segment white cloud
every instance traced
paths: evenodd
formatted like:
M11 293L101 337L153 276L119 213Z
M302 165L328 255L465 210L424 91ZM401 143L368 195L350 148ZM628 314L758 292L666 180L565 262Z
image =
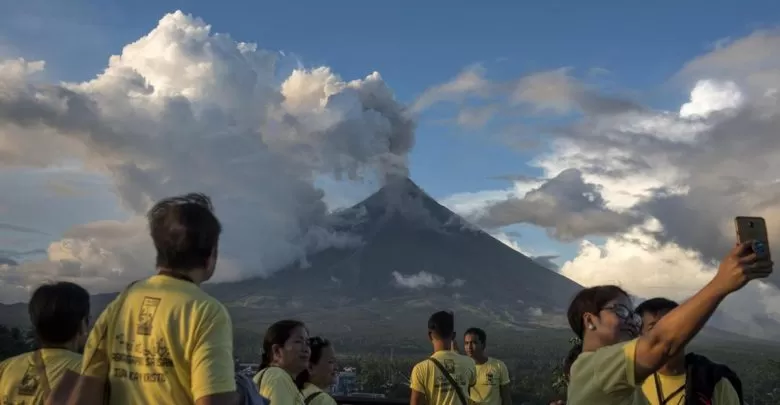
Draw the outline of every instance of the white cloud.
M691 101L682 105L680 112L680 116L684 118L692 118L699 117L706 118L713 113L737 108L744 102L743 97L736 83L731 81L723 82L717 82L710 80L700 80L691 92Z
M392 273L395 285L402 288L416 289L425 288L434 288L443 286L446 283L443 277L425 271L421 271L415 274L405 275L395 271Z
M710 280L717 262L734 243L733 217L737 215L760 215L767 219L771 240L780 240L780 178L780 99L776 90L780 87L780 47L780 31L763 31L726 44L685 64L679 76L690 80L690 99L677 108L659 110L637 105L633 100L620 100L570 78L567 70L558 70L534 77L547 77L546 85L529 88L542 90L525 92L527 102L566 114L573 109L580 110L581 116L566 115L570 122L542 133L553 135L549 150L531 160L528 164L542 169L548 184L569 169L578 169L584 182L593 186L589 193L604 200L603 207L618 213L629 213L643 219L638 223L622 222L623 226L610 228L604 243L594 243L589 234L602 227L582 226L576 236L584 236L577 257L563 264L560 272L585 285L617 283L639 296L667 296L683 300ZM780 292L770 285L756 283L725 301L723 309L730 319L745 319L739 322L726 322L732 330L762 336L776 335L780 320ZM603 210L592 210L593 215L532 216L528 213L509 216L500 226L514 221L535 223L546 228L566 229L574 219L584 224L603 220ZM556 193L546 206L557 206L571 212L582 206L582 194L567 186L570 193ZM487 190L473 194L499 196ZM769 282L780 284L780 274ZM557 223L551 217L568 224Z
M64 240L49 246L50 262L30 263L4 268L4 285L11 289L25 288L53 275L80 274L94 290L118 288L129 278L137 278L153 269L153 257L141 216L153 201L174 194L199 190L212 196L224 229L218 278L230 279L263 274L327 246L354 243L348 235L333 234L321 225L328 211L316 179L327 176L345 180L358 180L367 173L381 180L407 174L406 157L414 142L414 123L376 71L359 80L344 81L327 67L279 71L285 57L213 32L204 21L176 11L163 17L152 31L111 57L105 70L94 79L81 83L47 83L36 76L45 66L43 62L19 60L0 62L0 161L5 168L12 166L17 170L68 165L78 161L83 170L105 176L126 212L118 221L79 225L76 221Z

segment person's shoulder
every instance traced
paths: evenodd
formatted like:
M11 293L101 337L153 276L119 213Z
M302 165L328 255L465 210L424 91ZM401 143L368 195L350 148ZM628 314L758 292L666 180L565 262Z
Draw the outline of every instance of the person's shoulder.
M499 359L493 357L489 357L489 361L501 368L506 368L506 366L505 362Z
M413 370L416 369L423 368L421 367L426 367L430 362L430 358L426 358L424 359L419 361L413 366Z
M273 366L265 369L261 371L263 374L263 382L267 381L270 382L276 382L280 381L293 383L292 377L284 370L278 367Z
M434 357L432 356L428 357L430 358L426 358L418 362L413 366L412 370L412 374L417 374L415 373L423 374L427 374L427 372L432 365L431 357Z
M600 348L593 353L593 357L597 358L602 357L609 357L614 355L625 354L633 354L636 348L638 342L638 338L636 338L631 340L618 343Z
M476 367L476 362L470 357L466 355L458 354L457 354L460 358L461 362L468 367Z
M19 354L6 359L0 362L0 370L6 369L15 365L22 362L26 362L33 352L28 352Z
M307 397L315 394L322 391L320 388L313 384L309 382L305 383L303 389L301 389L301 392L304 397Z
M603 363L603 362L622 357L632 358L637 345L638 339L635 339L618 343L600 348L595 351L584 352L580 354L571 366L571 375L579 374L576 371L581 369L590 365Z

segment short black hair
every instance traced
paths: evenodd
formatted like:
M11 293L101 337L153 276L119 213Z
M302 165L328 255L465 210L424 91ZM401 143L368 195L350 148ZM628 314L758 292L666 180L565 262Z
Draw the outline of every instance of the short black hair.
M464 336L467 335L473 335L477 336L478 339L483 345L486 344L486 333L483 329L475 327L470 327L465 331Z
M661 297L655 297L647 300L643 302L636 307L635 312L637 315L642 316L648 314L656 315L663 312L664 313L670 311L679 306L678 303L669 299Z
M157 251L156 266L174 270L191 270L204 267L217 247L222 228L220 223L213 211L213 207L209 197L200 193L191 193L167 198L156 203L149 211L147 215L152 240Z
M450 339L454 332L454 316L451 312L445 311L438 311L430 316L428 323L428 330L439 338L444 339Z
M56 344L64 344L75 338L79 332L83 322L88 318L90 310L90 295L83 287L71 282L58 282L39 286L32 294L28 307L29 316L37 338L43 343Z
M578 292L573 299L568 309L567 314L568 321L572 330L579 339L583 339L585 329L583 322L583 317L585 313L598 314L607 303L622 296L629 297L626 291L615 285L601 285L583 289Z

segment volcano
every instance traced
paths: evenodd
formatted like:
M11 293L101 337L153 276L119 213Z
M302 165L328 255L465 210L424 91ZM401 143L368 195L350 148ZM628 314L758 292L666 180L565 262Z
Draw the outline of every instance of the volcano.
M267 278L210 286L210 292L229 306L236 326L255 330L280 317L297 317L307 322L311 328L332 335L383 331L394 335L410 326L413 319L418 327L424 328L425 320L435 310L454 310L460 325L518 329L565 326L564 311L573 295L582 287L569 279L540 265L479 229L437 202L407 177L395 180L353 207L333 213L329 219L330 229L358 240L354 246L326 249L309 256L305 263L297 263L274 273Z
M408 178L398 178L355 206L331 214L325 224L327 232L342 235L356 242L340 247L331 247L310 255L303 261L291 264L265 278L256 278L233 283L208 284L203 287L228 307L240 342L242 335L256 347L256 340L272 322L285 318L300 318L315 332L343 341L376 342L386 339L396 346L399 340L423 338L427 317L436 310L453 310L459 327L478 326L493 331L535 330L541 327L560 328L566 325L564 311L571 297L582 287L565 277L544 267L477 228L437 202ZM0 323L15 326L28 325L25 303L1 307ZM93 312L97 315L117 294L102 294L92 297Z

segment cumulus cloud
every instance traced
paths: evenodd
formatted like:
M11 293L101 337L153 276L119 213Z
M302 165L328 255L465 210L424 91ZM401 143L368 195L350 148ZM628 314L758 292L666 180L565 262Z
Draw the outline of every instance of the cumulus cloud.
M691 97L679 106L663 110L646 107L596 89L571 78L569 69L558 69L525 81L540 85L528 85L522 100L566 117L551 127L540 127L538 131L551 136L550 148L527 163L541 170L547 182L538 188L541 202L530 209L522 205L533 201L534 191L487 204L493 207L479 212L497 214L482 226L499 227L519 219L546 227L558 238L581 241L579 255L563 264L560 272L584 285L616 283L643 297L666 295L683 300L711 279L718 261L735 242L734 217L742 214L766 217L771 241L780 240L780 123L780 67L780 31L760 31L744 38L734 40L686 63L674 78ZM760 336L776 335L780 309L780 294L773 285L780 283L780 276L774 275L768 284L756 283L725 301L724 310L729 319L746 319L745 323L726 322L734 330ZM606 108L597 102L599 95L616 102ZM606 239L596 242L589 236L600 233ZM586 99L576 89L586 89ZM572 116L572 109L582 114ZM492 195L487 189L481 195Z
M285 61L281 54L259 49L255 44L236 41L226 34L214 33L206 22L178 11L164 16L153 30L111 57L104 71L91 80L80 83L48 83L35 76L46 66L42 61L11 60L0 63L0 163L20 169L55 166L77 161L88 171L99 173L107 178L131 218L125 222L104 222L74 227L62 240L49 246L49 261L5 267L4 286L25 288L45 277L80 275L92 289L115 289L127 280L151 272L153 254L140 217L154 200L177 193L201 191L211 195L225 228L220 275L225 280L266 273L326 246L355 242L344 235L335 235L321 224L327 212L322 190L314 184L323 175L343 180L357 180L369 172L384 180L408 175L406 156L414 143L414 123L376 71L359 80L345 81L325 66L279 72Z

